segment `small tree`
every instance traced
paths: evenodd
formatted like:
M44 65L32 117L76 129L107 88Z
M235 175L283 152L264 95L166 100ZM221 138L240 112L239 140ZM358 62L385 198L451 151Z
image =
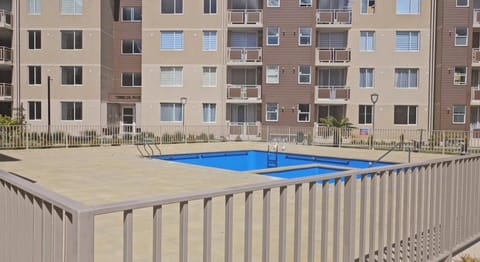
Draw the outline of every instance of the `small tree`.
M326 118L320 118L320 124L326 127L333 128L334 128L333 134L334 144L335 145L339 146L341 142L341 135L342 137L341 129L351 129L355 128L351 122L349 122L349 119L344 117L340 119L338 119L332 116L330 116Z

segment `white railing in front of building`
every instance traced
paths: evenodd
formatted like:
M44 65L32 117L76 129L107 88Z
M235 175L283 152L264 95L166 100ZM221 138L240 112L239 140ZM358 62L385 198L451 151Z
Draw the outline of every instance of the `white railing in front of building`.
M12 93L13 91L12 84L4 83L0 83L0 98L1 100L10 99L12 98Z
M315 96L317 100L342 100L346 101L350 99L350 89L346 86L334 86L328 85L330 86L318 85L320 86L316 86L315 92Z
M12 28L12 16L11 12L8 11L3 9L0 9L0 26L8 28Z
M344 9L318 9L316 12L316 19L317 25L327 24L331 25L332 24L351 25L352 21L352 10Z
M227 99L236 100L234 99L245 100L260 100L261 98L261 85L242 85L228 84L227 87Z
M261 9L230 9L232 10L228 10L228 24L233 26L237 25L254 26L261 26L263 23L263 13Z
M228 48L227 49L227 61L233 63L261 63L262 61L262 47L230 47Z
M349 48L318 48L320 47L316 48L316 61L320 63L346 63L350 62L351 58L351 52Z

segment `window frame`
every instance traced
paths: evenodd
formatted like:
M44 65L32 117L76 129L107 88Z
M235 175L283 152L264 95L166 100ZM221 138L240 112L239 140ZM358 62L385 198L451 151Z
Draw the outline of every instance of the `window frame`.
M312 36L313 32L311 27L299 27L298 32L298 46L311 46L312 44ZM302 35L302 28L303 30L307 29L309 31L309 35L307 36ZM306 44L302 44L302 38L305 39L307 38L308 36L308 43Z
M360 0L360 14L363 15L374 15L375 13L375 0L364 0ZM373 7L371 7L370 2L372 1L373 3ZM366 4L365 8L363 8L363 5ZM365 9L365 12L362 10Z
M217 67L211 66L204 66L202 69L202 87L216 87L217 85ZM206 85L205 82L206 74L207 72L209 76L210 75L212 74L212 69L214 69L214 73L215 75L214 80L214 84L212 85ZM213 79L207 79L210 81ZM207 70L208 70L208 72L204 71Z
M409 1L409 12L405 13L400 13L398 9L399 5L399 1L403 1L401 0L396 0L396 5L395 10L397 15L419 15L421 11L421 0L406 0ZM418 11L419 12L413 13L412 10L412 1L417 1L418 5L417 7Z
M216 103L202 103L202 123L216 123L216 118L217 112ZM207 113L209 119L205 119L205 113L206 108L208 112ZM211 119L212 115L212 108L214 109L213 120Z
M420 35L420 31L396 31L395 36L395 52L420 52L420 40L421 42ZM408 43L408 49L406 50L401 50L397 48L398 42L398 34L400 33L408 33L409 40ZM415 33L417 34L417 49L412 49L412 34Z
M28 0L27 7L27 15L41 15L42 0ZM33 12L31 8L31 7L33 7Z
M265 120L267 122L278 122L279 120L279 104L277 103L266 103L266 107L265 109L266 113ZM274 110L270 110L272 109L271 107L269 111L269 106L273 106L272 105L276 106ZM271 117L273 113L276 117L275 119L269 117L270 115Z
M72 122L70 121L78 122L83 121L83 102L79 101L61 101L61 111L60 113L61 121L67 121ZM70 104L71 103L73 107L73 119L64 119L64 105ZM81 109L80 110L80 119L77 119L77 115L76 106L78 104L80 104Z
M265 76L266 76L265 83L268 84L279 84L279 65L266 65L266 69ZM269 80L269 69L272 70L276 70L276 81L273 81L273 82Z
M305 1L303 0L299 0L299 7L312 7L313 5L313 1L311 0L305 0L308 1L311 3L307 4L309 3L305 4L302 4L302 1Z
M40 86L42 81L42 73L41 66L39 65L29 65L28 68L28 77L29 75L28 81L28 85L31 86ZM33 80L32 78L33 76Z
M299 65L298 68L298 84L311 84L312 78L312 74L311 65ZM301 79L302 76L308 76L308 82L302 82ZM309 71L308 74L306 74L303 72L302 71L302 67L306 68L308 66Z
M121 75L121 87L129 88L133 88L142 87L142 76L141 72L122 72ZM125 85L124 79L127 74L129 74L131 79L132 85ZM140 78L140 82L138 85L135 83L137 79L138 76Z
M73 50L71 51L82 50L83 48L83 31L81 30L60 30L61 38L60 36L61 46L61 50ZM71 46L72 44L72 48L68 48L64 47L64 36L65 38L67 33L73 33L72 41ZM80 37L80 45L81 45L78 49L77 46L77 38ZM70 43L65 43L68 44Z
M83 0L78 0L79 1L81 2L81 6L79 7L77 7L77 0L66 0L60 0L60 14L63 15L83 15ZM62 8L64 1L72 1L73 3L73 9L72 13L64 13ZM77 10L80 8L80 11Z
M218 50L218 36L217 31L203 31L202 46L202 51L210 52L214 52ZM212 33L214 35L215 39L215 44L214 49L209 49L210 45L209 47L208 45L206 49L205 42L206 44L205 39L207 33L207 37L212 37Z
M39 50L43 49L41 47L42 40L41 35L42 30L28 30L28 40L29 50ZM31 43L32 41L33 45L32 47ZM34 37L33 38L33 39L30 38Z
M160 106L160 122L168 122L181 123L183 122L184 114L184 105L183 105L180 103L167 103L169 102L163 103L161 101ZM173 107L172 114L173 112L172 119L174 120L162 120L162 105L172 105ZM179 105L181 109L181 116L180 120L175 120L175 110Z
M452 124L465 124L466 122L466 105L452 105ZM455 109L459 107L461 107L463 108L463 112L462 114L456 113L456 111ZM455 121L455 116L462 116L463 120L464 121L460 122Z
M142 39L122 39L121 42L121 54L124 55L141 55L142 53ZM132 51L131 53L127 52L126 53L124 49L125 47L125 43L127 43L130 42L131 47ZM136 44L137 42L140 43L139 47L139 52L136 52L137 47L138 49L138 44Z
M360 31L360 52L374 52L375 50L375 31ZM366 34L366 36L365 36L368 43L367 44L366 48L364 48L363 43L363 34ZM369 47L370 41L369 41L371 38L371 46L369 50Z
M183 68L182 66L161 66L160 69L160 87L172 87L176 88L185 86L184 85L184 81ZM175 78L176 74L176 70L179 69L181 70L181 82L180 84L176 84L168 85L162 84L162 70L166 70L167 69L173 69L172 72L174 81L175 83L177 79Z
M358 117L358 124L361 125L372 125L373 121L373 106L371 105L364 105L360 104L358 108L359 112ZM368 121L368 115L370 115L370 121Z
M142 22L142 7L140 6L123 6L122 9L122 22L133 22L133 23L137 22ZM130 9L130 19L126 20L124 19L125 13L124 13L126 9ZM140 18L139 20L135 19L135 9L137 9L137 7L140 11Z
M310 122L311 118L311 105L309 104L297 104L297 122L300 122L305 123ZM308 112L301 111L301 106L303 106L304 105L308 105ZM308 120L300 120L300 116L306 114Z
M466 66L456 66L455 65L454 70L453 84L457 86L462 86L467 85L468 81L468 67ZM457 69L461 69L462 68L464 69L464 73L457 73ZM463 76L464 80L463 82L459 81L457 81L457 77L461 79Z
M463 47L468 46L468 27L455 27L455 33L454 46L458 46ZM458 30L459 29L465 29L465 35L463 36L459 36L457 32ZM464 39L465 44L458 44L458 42L456 42L460 39Z
M456 7L461 7L461 8L465 7L469 7L469 0L466 0L466 5L461 5L457 4L459 3L459 0L456 0Z
M397 89L418 89L419 87L419 83L420 79L419 78L419 69L417 68L395 68L394 71L394 87ZM405 71L406 69L408 76L408 86L402 87L404 86L399 86L397 80L397 72L401 71ZM416 86L409 86L412 74L412 72L415 72L416 74Z
M280 44L280 27L266 27L267 32L266 37L267 37L266 41L266 45L269 46L279 46ZM276 39L276 44L270 44L269 39ZM274 30L272 29L276 29L276 33L274 35L270 35L270 30Z
M67 66L60 66L61 70L61 85L64 86L83 86L83 66L69 65ZM64 70L71 68L73 71L73 82L72 84L64 82ZM81 83L77 83L77 71L74 69L76 69L79 68L81 73L80 74L81 79Z
M394 109L393 124L397 126L413 126L418 125L418 105L394 105ZM405 107L407 108L406 117L406 124L400 123L396 123L396 119L397 120L395 117L397 108L401 108L399 107ZM415 123L410 123L410 114L411 108L415 108Z
M371 89L375 87L375 72L374 68L370 68L366 67L368 68L359 68L359 87L363 89ZM365 76L365 85L362 85L362 70L366 72L364 73L367 73L367 71L371 72L371 81L372 85L370 86L368 86L366 85L368 81L366 81L367 79Z
M40 101L28 101L28 120L31 121L41 121L42 119L42 102ZM34 116L33 119L32 117L31 119L32 112ZM32 111L30 110L33 110L33 113ZM33 104L33 108L32 106Z
M185 43L184 36L184 32L182 31L177 31L173 30L175 31L160 31L160 51L183 51L184 49L184 41ZM162 38L166 36L161 36L164 34L171 34L169 33L173 34L174 41L174 45L173 48L167 48L162 46ZM178 48L176 40L177 34L181 35L181 48Z
M218 11L218 1L216 0L204 0L203 3L203 14L206 15L217 15ZM206 8L205 4L208 2L209 4L209 12L207 13L205 12ZM215 3L215 12L212 12L212 1L216 2Z
M163 15L183 15L184 13L184 1L182 0L160 0L160 14ZM164 13L163 10L163 2L166 1L173 1L173 12L171 13ZM177 6L177 1L181 1L182 6L181 9L182 9L180 13L178 13L176 12Z
M280 7L281 3L281 0L277 0L278 5L274 6L276 5L270 5L270 0L267 0L267 7L276 8Z

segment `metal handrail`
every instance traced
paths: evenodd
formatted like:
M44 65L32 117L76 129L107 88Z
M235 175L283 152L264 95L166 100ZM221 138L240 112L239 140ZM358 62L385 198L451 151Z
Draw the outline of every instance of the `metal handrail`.
M406 143L403 141L401 141L390 148L387 152L382 155L377 159L376 160L369 163L368 167L372 167L375 164L380 161L389 154L396 148L398 147L400 148ZM409 154L409 158L408 163L410 163L410 148L408 148ZM372 142L373 144L373 141Z

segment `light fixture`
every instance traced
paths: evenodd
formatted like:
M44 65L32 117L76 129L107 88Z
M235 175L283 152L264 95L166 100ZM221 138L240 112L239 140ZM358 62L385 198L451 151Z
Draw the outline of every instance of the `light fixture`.
M372 108L372 136L371 145L371 149L374 150L374 146L375 128L375 104L378 102L379 96L377 93L372 93L370 96L371 101L373 105Z
M285 110L285 106L281 106L281 111L284 112Z
M370 97L372 104L376 104L379 98L379 95L376 93L374 93L370 95Z
M182 105L185 105L187 102L187 97L181 97L180 100Z

